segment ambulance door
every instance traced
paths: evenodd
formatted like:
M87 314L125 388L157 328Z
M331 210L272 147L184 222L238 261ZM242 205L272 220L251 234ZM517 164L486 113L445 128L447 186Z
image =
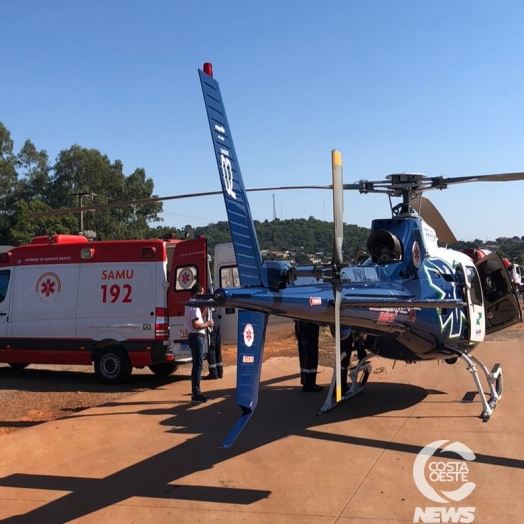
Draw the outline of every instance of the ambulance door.
M9 315L10 293L11 269L4 269L0 271L0 349L5 349L7 344Z
M202 285L204 289L208 291L207 240L203 237L184 241L176 245L172 258L169 279L168 300L171 346L177 362L191 362L191 356L187 340L187 331L185 321L185 307L183 303L190 299L190 289L196 283Z
M479 260L476 264L484 297L484 305L486 320L486 333L490 334L522 321L522 312L509 274L501 257L496 252L490 254Z
M240 287L240 281L232 242L231 243L218 244L215 248L214 261L214 288ZM219 307L217 312L221 328L221 334L222 342L226 344L237 343L238 309L230 307Z

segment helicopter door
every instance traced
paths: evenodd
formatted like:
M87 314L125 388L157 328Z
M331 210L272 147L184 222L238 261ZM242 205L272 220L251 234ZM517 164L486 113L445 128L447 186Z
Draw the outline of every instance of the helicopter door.
M483 318L485 315L483 303L481 286L477 271L474 266L465 266L461 262L457 267L457 275L464 286L464 294L467 306L468 330L468 337L471 342L482 342L485 336L486 330Z
M495 252L479 260L476 264L484 296L484 305L486 320L486 334L490 334L522 321L522 314L518 300L508 272L501 257Z

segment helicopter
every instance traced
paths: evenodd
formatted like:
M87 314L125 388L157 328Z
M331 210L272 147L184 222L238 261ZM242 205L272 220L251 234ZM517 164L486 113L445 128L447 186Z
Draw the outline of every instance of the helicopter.
M495 364L491 371L472 353L486 335L522 321L522 313L505 265L498 253L492 253L475 263L467 254L440 246L439 242L453 243L453 235L435 207L422 194L427 191L446 188L454 184L472 182L524 180L524 173L510 173L449 178L444 176L429 177L419 173L392 174L379 181L362 180L348 184L343 183L342 154L336 150L332 151L332 182L334 218L334 237L332 258L330 264L307 267L294 267L288 262L263 260L219 85L213 76L212 65L208 62L198 71L239 274L240 287L220 288L196 301L192 305L238 308L237 379L236 399L242 414L221 446L231 446L256 410L268 316L275 315L331 326L335 339L335 366L326 399L319 413L323 414L344 401L362 392L371 372L370 360L377 356L402 362L442 361L452 365L462 358L471 373L482 404L481 419L487 422L501 397L503 386L501 365ZM345 264L343 254L343 193L347 190L388 195L390 201L391 217L373 220L367 244L368 258L355 265ZM350 373L351 385L343 395L341 384L341 340L352 333L359 339L366 352ZM481 374L485 376L489 389L488 399L482 389ZM299 277L308 277L311 283L298 285ZM393 198L401 198L401 203L393 205Z

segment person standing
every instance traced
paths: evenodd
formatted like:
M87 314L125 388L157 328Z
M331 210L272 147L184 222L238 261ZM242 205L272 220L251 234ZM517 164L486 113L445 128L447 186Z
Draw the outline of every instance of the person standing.
M191 351L192 359L191 384L192 393L191 402L196 403L206 403L209 399L200 391L200 383L203 367L204 345L204 340L206 333L206 329L214 325L213 319L204 321L201 309L196 306L191 306L190 304L185 306L185 316L186 326L188 333L188 344ZM195 300L197 296L203 294L203 287L196 282L190 290L191 300Z
M319 392L324 388L316 384L316 380L318 368L319 338L319 325L315 323L301 320L295 320L295 335L297 339L301 374L302 391L307 392Z
M354 331L352 329L349 335L341 340L340 347L341 355L346 354L341 360L341 392L344 397L349 390L348 381L348 375L351 369L350 364L353 350L356 353L358 361L363 360L367 354L364 345L364 341L361 336Z
M209 336L208 357L207 357L209 369L209 374L203 378L205 380L223 379L223 369L221 349L221 327L218 318L217 308L212 308L212 317L214 324L212 328L210 328Z

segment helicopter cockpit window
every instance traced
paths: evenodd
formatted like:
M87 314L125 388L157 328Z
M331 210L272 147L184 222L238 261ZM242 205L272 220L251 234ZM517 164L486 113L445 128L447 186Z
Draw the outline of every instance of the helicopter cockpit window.
M220 268L220 278L219 287L240 287L240 281L238 273L238 268L235 266L225 266Z
M470 285L470 292L472 303L476 305L482 305L482 294L481 290L480 281L476 270L472 267L466 267L467 278Z

